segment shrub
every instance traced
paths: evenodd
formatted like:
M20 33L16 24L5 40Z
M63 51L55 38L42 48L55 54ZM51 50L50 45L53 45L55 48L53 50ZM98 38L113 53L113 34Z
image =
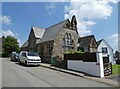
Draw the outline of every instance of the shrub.
M65 51L64 54L72 54L79 53L77 54L85 53L80 50L79 51L75 50L67 50L69 51Z
M8 57L10 55L8 53L2 52L1 54L0 52L0 57Z

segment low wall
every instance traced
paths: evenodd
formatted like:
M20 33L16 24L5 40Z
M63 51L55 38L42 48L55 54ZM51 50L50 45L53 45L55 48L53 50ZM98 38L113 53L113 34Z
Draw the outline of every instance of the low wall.
M95 64L97 63L95 62L86 62L75 60L68 60L68 69L70 69L84 72L94 76L100 76L100 66Z
M65 60L67 60L67 69L70 69L78 71L85 72L86 73L94 76L98 76L102 78L103 76L104 78L104 74L103 61L102 53L95 53L96 57L95 55L95 60L94 58L91 62L89 57L87 60L87 61L83 58L81 59L80 57L79 59L77 58L76 60L72 58L74 57L67 57L69 58ZM67 56L69 56L68 54ZM87 58L87 55L86 56Z

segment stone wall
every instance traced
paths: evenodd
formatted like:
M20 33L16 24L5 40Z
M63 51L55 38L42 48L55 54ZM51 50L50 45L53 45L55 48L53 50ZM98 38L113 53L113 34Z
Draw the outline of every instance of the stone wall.
M76 31L74 30L69 29L65 28L63 28L56 37L55 41L54 42L53 53L54 55L58 55L59 57L63 59L63 53L64 53L62 45L62 40L64 36L66 33L70 33L72 37L72 38L74 41L74 48L75 46L74 50L77 50L78 39L78 35Z
M46 42L37 44L37 51L39 54L42 60L42 62L46 62L50 63L51 56L54 54L52 54L53 50L53 41L50 41Z
M33 29L30 33L28 40L28 47L29 51L35 51L36 43L36 39L33 31Z

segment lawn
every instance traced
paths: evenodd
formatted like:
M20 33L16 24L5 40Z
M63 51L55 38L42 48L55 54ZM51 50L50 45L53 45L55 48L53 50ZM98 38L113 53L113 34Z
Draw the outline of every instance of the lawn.
M112 74L115 75L120 75L120 65L116 64L115 64L113 65L112 66Z

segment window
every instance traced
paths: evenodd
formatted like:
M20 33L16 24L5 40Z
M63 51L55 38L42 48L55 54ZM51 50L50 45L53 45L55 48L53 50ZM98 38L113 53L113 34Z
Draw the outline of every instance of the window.
M38 53L34 52L28 52L28 56L38 56Z
M22 53L22 56L26 57L26 53Z
M74 49L74 40L72 38L71 34L66 33L65 38L62 39L62 45L64 49L65 50L69 50Z
M83 53L84 51L84 47L78 47L78 52L80 49Z
M52 44L49 44L49 49L48 47L49 51L50 56L52 53L53 48Z
M68 46L69 44L69 38L67 33L66 32L65 41L65 45Z
M107 47L103 47L102 49L102 53L107 53L108 51L107 52Z
M65 38L63 38L62 41L62 45L65 46Z

